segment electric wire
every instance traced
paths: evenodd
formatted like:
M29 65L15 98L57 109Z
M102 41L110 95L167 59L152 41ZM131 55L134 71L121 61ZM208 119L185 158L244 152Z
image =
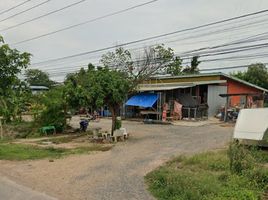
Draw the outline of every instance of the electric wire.
M27 39L17 42L10 44L12 45L16 45L24 43L31 41L48 36L64 31L75 28L79 26L94 22L102 19L110 17L116 15L126 12L130 10L136 9L136 8L144 6L155 2L159 0L153 0L140 4L136 5L125 9L114 12L98 17L92 19L79 23L69 26L63 28L47 33L40 35Z
M34 65L39 64L41 64L49 62L53 62L81 56L104 51L113 49L118 47L127 46L132 44L139 43L150 40L160 38L171 35L179 33L197 29L209 26L234 20L251 16L266 12L268 12L268 9L265 10L238 16L214 22L201 25L193 27L180 30L163 34L158 35L144 38L128 42L123 43L119 45L115 45L107 47L97 49L80 53L75 54L58 58L48 60L39 62L38 63L34 63Z
M32 0L27 0L25 1L20 3L10 8L0 12L0 16L1 15L10 11L14 9L27 3L31 1Z
M74 6L86 1L87 0L81 0L79 1L78 1L74 3L70 4L66 6L52 11L34 18L30 19L25 21L6 28L0 30L1 32L16 28L23 25L37 20L48 16L58 12L62 11L66 9Z
M52 0L47 0L45 1L44 1L29 8L25 10L19 12L3 19L1 20L0 21L1 22L2 22L17 16L29 11L34 9L51 1Z

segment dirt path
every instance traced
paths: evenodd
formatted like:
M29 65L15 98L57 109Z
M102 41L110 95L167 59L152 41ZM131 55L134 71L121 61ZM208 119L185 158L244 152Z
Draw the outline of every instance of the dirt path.
M192 127L165 125L147 125L137 122L123 122L124 128L125 126L131 135L129 141L118 143L111 151L94 153L90 155L86 155L72 156L50 162L46 160L16 162L6 161L0 161L0 173L19 183L30 187L37 191L44 192L59 199L70 200L78 199L99 200L113 199L118 200L132 199L147 200L153 199L151 195L147 192L144 182L143 176L147 173L172 157L184 153L193 153L223 147L230 139L232 131L232 127L221 127L217 125L208 125L200 127ZM110 120L103 120L99 123L90 123L91 127L101 126L108 130L110 127ZM77 125L76 121L73 125Z

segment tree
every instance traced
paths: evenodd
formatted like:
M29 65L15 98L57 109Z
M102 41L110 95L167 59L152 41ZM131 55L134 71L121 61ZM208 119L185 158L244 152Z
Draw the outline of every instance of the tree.
M234 73L230 74L233 76L259 86L264 88L268 89L268 70L265 64L261 63L254 63L256 64L251 64L245 72L241 72L241 71Z
M112 134L115 129L116 117L117 117L120 106L126 98L128 93L130 89L130 84L129 80L125 78L126 76L123 72L111 69L105 67L103 68L90 68L86 71L82 70L73 76L72 75L72 80L66 81L67 89L66 93L68 102L73 106L75 101L77 105L84 106L88 105L94 108L99 108L105 105L108 106L112 114Z
M3 39L0 35L0 88L0 95L1 95L5 96L12 88L15 85L19 82L17 75L30 64L30 54L25 52L24 53L20 53L17 49L12 49L6 44L5 44Z
M193 56L191 60L191 65L190 67L188 66L183 69L183 73L188 74L195 74L199 73L198 65L202 62L198 60L199 58L199 56Z
M182 64L181 66L182 62L182 58L181 60L180 57L175 57L173 61L173 62L170 63L167 69L167 73L173 75L171 76L176 76L182 74Z
M169 48L165 48L163 44L155 47L149 47L145 48L143 54L140 56L136 56L135 60L133 60L132 56L129 50L126 50L121 47L115 50L115 52L109 52L103 55L101 61L104 66L113 69L118 70L122 72L126 75L126 78L130 80L132 89L136 89L137 85L150 77L150 76L158 74L165 74L169 72L177 74L180 70L181 61L179 57L175 57L173 49Z
M24 95L22 91L23 87L18 87L21 85L21 81L19 80L18 75L23 69L26 69L30 62L30 54L25 52L21 54L17 49L12 49L6 44L5 44L3 39L0 35L0 93L0 113L4 118L5 121L10 121L12 116L14 119L18 113L19 114L21 110L19 105L20 101L20 95ZM26 89L25 87L24 85L24 89Z
M49 74L38 69L27 69L25 73L27 83L30 85L41 86L45 86L50 88L54 83L54 81L50 80L49 75Z

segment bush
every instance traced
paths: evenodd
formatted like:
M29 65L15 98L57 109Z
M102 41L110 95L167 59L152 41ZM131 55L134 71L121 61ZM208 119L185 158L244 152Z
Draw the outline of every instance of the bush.
M50 105L49 107L44 110L41 114L38 119L39 124L42 126L55 126L57 132L63 132L64 128L66 124L65 114L64 113L61 105Z
M34 107L37 110L34 110L36 114L36 118L35 121L38 127L47 126L55 126L57 132L63 132L64 129L66 125L66 117L64 111L65 108L66 110L66 106L65 101L63 97L63 88L61 87L56 87L45 93L35 97L37 101L34 103L36 103Z
M3 126L4 134L5 137L16 138L25 138L30 137L37 136L38 132L38 128L36 126L33 122L28 122L22 121L20 122L13 122L7 123Z
M183 157L181 156L170 161L163 166L147 174L145 178L152 193L157 199L166 200L240 200L254 200L261 199L262 193L267 189L268 181L268 169L262 165L267 162L265 153L255 148L246 148L242 145L236 143L232 143L228 151L209 152L195 155L190 157ZM241 154L241 158L239 158L240 152ZM230 160L232 160L232 164L230 164ZM259 159L264 157L266 159Z
M115 123L115 130L120 129L122 125L122 122L120 117L117 117Z
M231 172L238 174L240 174L245 170L253 169L255 162L254 157L253 159L252 153L236 140L231 144L229 146L228 152L228 156L230 160L230 168Z

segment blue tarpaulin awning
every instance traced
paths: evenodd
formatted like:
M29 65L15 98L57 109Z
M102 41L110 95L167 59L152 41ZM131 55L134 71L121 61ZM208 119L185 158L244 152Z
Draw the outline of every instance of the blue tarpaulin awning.
M157 94L149 93L142 93L135 95L130 98L126 103L127 106L137 106L146 108L151 107L152 107L157 100L158 99L158 95Z

